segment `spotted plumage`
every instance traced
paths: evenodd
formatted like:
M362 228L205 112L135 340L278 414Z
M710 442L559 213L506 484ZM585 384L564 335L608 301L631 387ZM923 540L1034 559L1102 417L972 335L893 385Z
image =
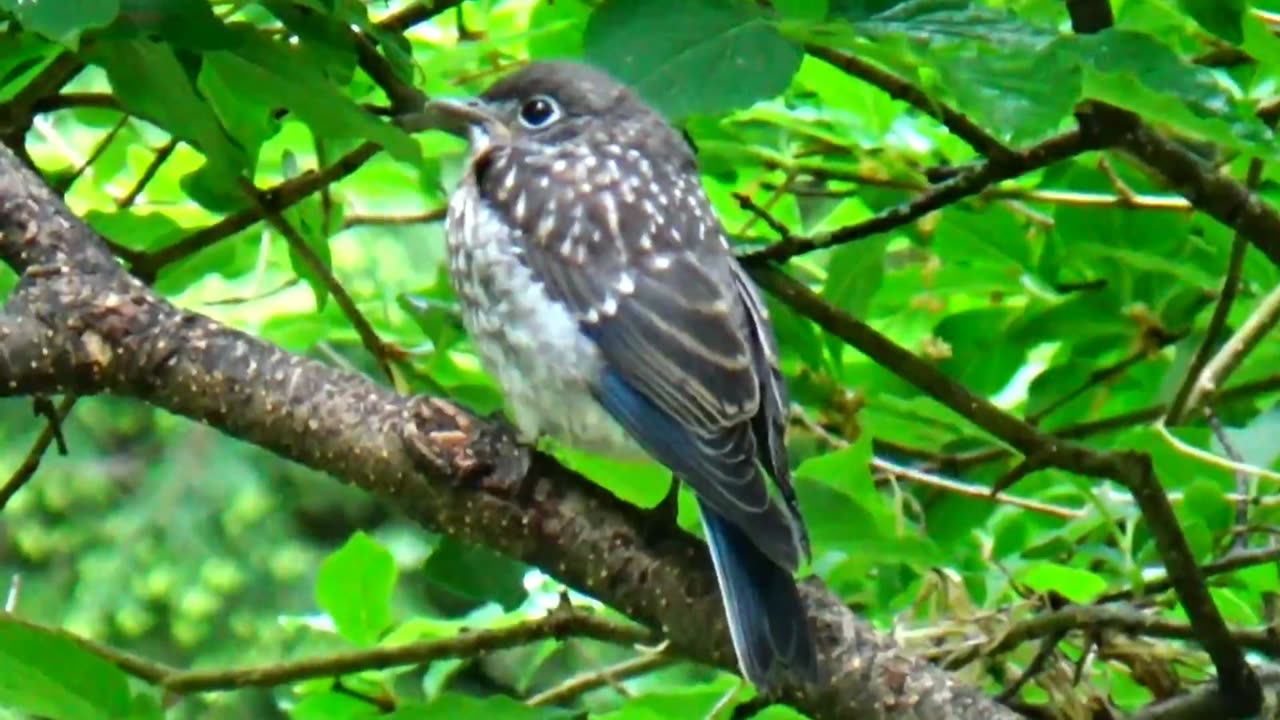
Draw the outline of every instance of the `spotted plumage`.
M472 151L466 176L450 202L447 224L452 279L477 353L504 390L513 420L527 439L548 435L580 449L616 456L649 455L665 465L692 488L698 498L740 665L748 678L763 688L773 687L788 672L810 682L817 677L816 650L792 574L808 555L808 542L792 488L784 443L786 392L777 364L777 349L763 300L734 258L700 181L694 155L679 134L631 91L600 72L576 63L536 63L495 84L478 101L434 104L453 130L469 135Z

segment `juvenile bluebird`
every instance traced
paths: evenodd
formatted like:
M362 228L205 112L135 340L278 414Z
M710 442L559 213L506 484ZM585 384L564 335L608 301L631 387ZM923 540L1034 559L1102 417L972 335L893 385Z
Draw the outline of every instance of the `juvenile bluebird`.
M470 139L467 172L450 201L446 225L451 279L462 308L463 320L482 363L502 386L512 419L525 440L548 436L575 448L616 457L647 456L661 463L691 487L697 499L741 672L762 690L771 691L786 677L815 683L819 664L810 626L793 574L811 550L792 486L784 437L788 404L774 335L761 295L732 255L725 234L702 187L695 156L682 136L632 91L597 69L571 62L537 62L497 82L476 100L433 102L430 107L448 129Z

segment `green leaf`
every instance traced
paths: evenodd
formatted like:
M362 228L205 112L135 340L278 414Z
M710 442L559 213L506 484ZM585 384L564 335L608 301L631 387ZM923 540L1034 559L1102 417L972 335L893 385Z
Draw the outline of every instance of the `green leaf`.
M865 432L857 442L845 448L807 459L795 469L797 491L815 549L815 555L828 548L850 555L859 569L850 571L864 578L869 563L903 562L925 567L939 559L938 548L901 520L877 488L870 472L871 435ZM859 528L856 533L850 534L850 528Z
M61 52L58 46L34 34L18 33L7 33L0 36L0 101L6 101L21 88L26 86L27 81L48 61Z
M158 212L144 213L129 210L110 212L92 210L85 213L84 220L97 232L105 237L128 247L141 250L147 250L164 245L182 234L182 228L169 216Z
M349 27L333 14L313 11L290 0L262 0L262 4L298 37L298 47L306 65L318 68L338 85L345 85L351 81L357 61L354 36Z
M293 707L289 714L290 720L360 720L382 716L382 711L375 706L347 694L329 691L305 697Z
M59 43L74 46L84 31L104 27L112 22L120 12L120 0L0 0L0 11L11 12L23 27Z
M772 5L782 18L793 20L799 20L811 22L818 22L824 20L827 16L829 9L827 0L773 0Z
M859 318L865 318L872 298L882 285L884 277L884 263L887 238L877 237L858 242L841 245L832 252L827 268L827 279L822 290L822 296L836 306Z
M936 327L935 334L950 346L951 356L939 362L939 367L950 376L964 383L979 394L991 396L1002 390L1025 361L1027 346L1021 344L1007 330L1017 314L1012 309L1003 307L989 307L953 313L943 318Z
M1178 0L1179 6L1198 23L1208 31L1234 44L1240 44L1243 40L1243 20L1247 7L1246 0Z
M538 2L532 12L530 22L531 33L528 42L530 57L536 59L575 58L582 55L587 24L594 6L584 0L558 0L554 2Z
M511 697L496 694L482 697L454 692L446 692L427 704L405 704L390 714L381 716L387 720L426 720L434 718L483 718L487 720L541 720L566 716L573 713L562 709L531 707Z
M855 23L852 29L879 41L907 76L919 73L920 60L937 75L921 74L920 81L934 91L953 98L958 108L1001 136L1019 142L1032 142L1053 133L1071 113L1082 93L1082 76L1077 58L1056 44L1057 34L1050 29L1028 23L1009 12L957 0L919 0L900 4Z
M910 4L908 0L831 0L829 11L831 16L853 21L864 20L885 12L897 6Z
M23 625L0 613L0 706L53 720L110 720L129 716L132 703L125 674L113 664L89 652L67 637Z
M584 52L586 57L628 84L675 122L695 113L718 114L780 94L787 87L803 60L803 50L780 35L768 16L747 3L730 0L608 0L599 6L588 21Z
M887 3L881 1L863 2L867 9L881 8L873 13L862 12L851 18L859 31L878 37L905 36L917 45L957 40L980 40L989 43L1025 47L1029 44L1039 45L1057 35L1049 28L1031 25L1009 11L966 0L907 0Z
M822 290L823 297L836 306L859 318L865 319L868 315L871 300L883 284L885 254L888 238L876 237L859 242L842 245L833 251L827 269L827 279ZM828 351L838 364L848 344L838 338L827 335Z
M1057 131L1079 102L1083 87L1082 72L1074 57L1054 42L1027 49L984 45L966 49L955 48L932 52L934 69L939 73L941 85L955 100L959 109L973 117L981 127L998 129L998 134L1016 143L1027 143L1040 140Z
M91 52L106 70L116 96L127 110L154 123L198 148L206 157L211 170L231 184L230 178L248 166L247 158L226 134L209 106L197 93L190 78L171 47L149 40L101 41L94 44Z
M736 677L726 674L720 674L711 682L665 687L657 692L647 692L628 702L622 707L612 712L593 714L595 720L631 720L635 718L652 718L656 720L671 720L675 718L718 718L720 711L729 716L734 705L723 703L727 695L734 691L739 682Z
M174 46L195 50L209 50L224 47L233 39L227 28L214 13L212 4L206 0L119 0L120 12L118 20L104 36L127 39L160 38Z
M254 101L251 96L243 92L243 79L235 75L228 75L222 64L205 62L201 66L196 83L199 91L209 104L227 133L237 142L251 161L256 161L261 146L279 131L281 122L273 117L271 105ZM243 193L237 193L243 202Z
M576 451L567 447L555 446L555 456L568 467L584 475L594 482L604 487L624 501L643 507L650 508L656 506L665 496L672 480L671 472L655 462L624 462Z
M316 603L329 614L341 635L352 642L363 645L374 644L381 632L391 624L391 599L397 577L397 569L391 553L371 537L358 530L342 547L327 557L322 563L318 573L316 588Z
M528 595L523 582L528 566L486 548L456 540L445 536L428 559L423 569L436 588L447 592L449 605L470 609L494 602L500 603L504 609L511 610L521 604Z
M1107 581L1095 573L1078 568L1051 562L1036 562L1025 566L1015 573L1016 580L1039 593L1057 593L1076 603L1090 603L1107 590Z
M254 102L270 107L286 107L307 125L317 137L376 141L400 161L419 163L423 160L418 144L403 131L372 116L355 103L316 68L308 66L297 50L265 39L253 32L237 32L237 41L232 48L205 53L205 62Z
M1180 515L1194 518L1202 522L1211 532L1220 533L1228 531L1234 523L1235 506L1226 496L1225 488L1217 483L1206 479L1196 479L1184 489Z
M1275 152L1272 133L1246 106L1230 95L1212 71L1189 62L1152 35L1126 30L1110 29L1097 34L1064 38L1058 42L1077 53L1085 69L1085 96L1120 106L1138 113L1147 118L1239 150L1273 156Z

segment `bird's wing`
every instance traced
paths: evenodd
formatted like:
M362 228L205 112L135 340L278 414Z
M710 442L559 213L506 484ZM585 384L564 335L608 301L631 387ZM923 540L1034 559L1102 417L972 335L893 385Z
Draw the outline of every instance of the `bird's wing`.
M695 175L655 166L617 147L617 156L562 156L555 160L523 155L518 147L493 152L478 179L480 196L521 231L523 261L544 284L549 295L567 306L603 355L605 370L595 390L600 403L651 455L682 477L709 506L742 529L775 561L793 570L807 547L802 529L771 498L761 462L779 482L789 511L794 508L782 439L785 403L762 303L730 255L717 220Z

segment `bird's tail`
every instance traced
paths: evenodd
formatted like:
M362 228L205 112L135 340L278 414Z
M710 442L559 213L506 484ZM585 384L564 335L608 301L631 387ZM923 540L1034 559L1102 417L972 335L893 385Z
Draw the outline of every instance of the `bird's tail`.
M734 648L743 674L763 692L770 692L787 676L814 684L818 677L817 653L807 616L792 574L765 555L744 532L719 515L705 503L698 504L723 599Z

